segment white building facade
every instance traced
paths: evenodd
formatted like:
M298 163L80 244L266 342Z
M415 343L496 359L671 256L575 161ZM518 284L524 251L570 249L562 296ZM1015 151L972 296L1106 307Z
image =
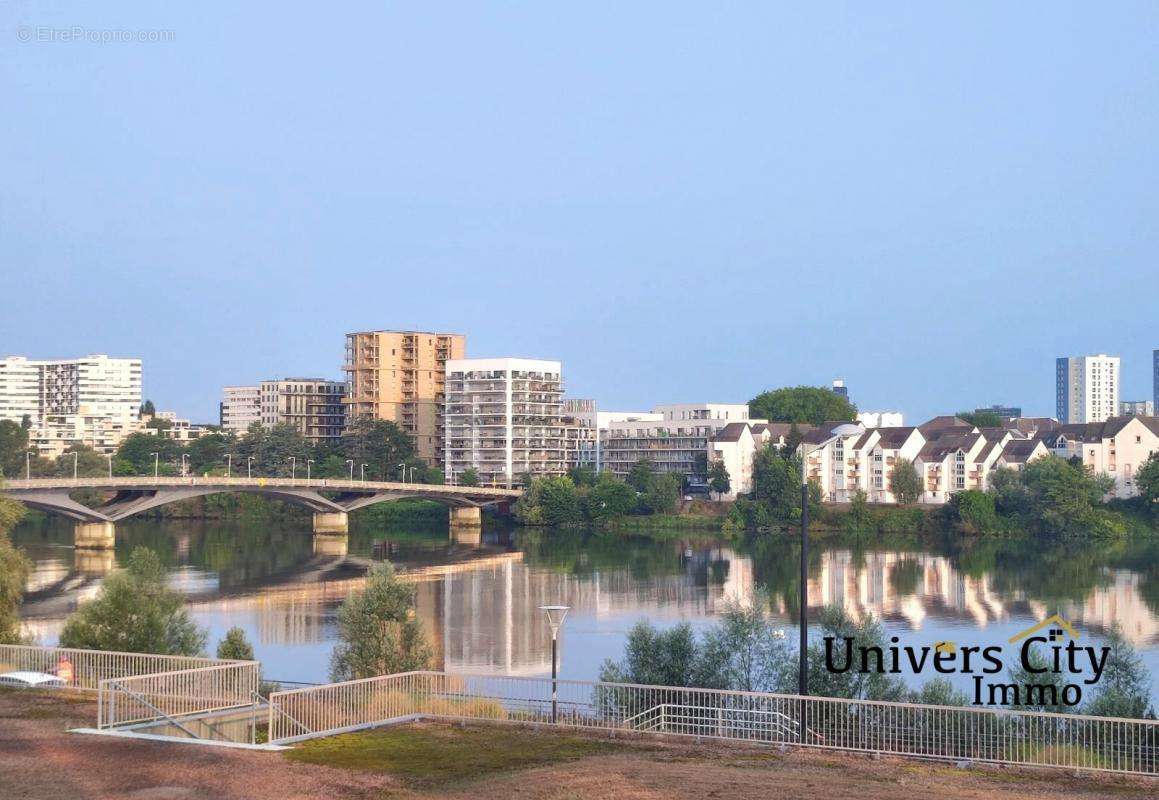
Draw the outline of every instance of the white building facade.
M1120 357L1103 354L1086 356L1064 357L1056 359L1056 416L1060 423L1067 424L1102 422L1119 414L1120 394L1119 378L1120 368Z
M702 403L661 405L653 408L649 419L610 420L601 445L601 467L623 478L639 460L651 461L655 472L685 476L695 475L707 459L709 440L729 424L735 422L764 422L764 420L750 420L747 404Z
M220 412L220 423L223 431L244 434L252 424L261 422L261 386L224 386Z
M268 427L281 424L291 424L310 442L339 439L345 427L346 408L342 400L346 397L347 386L346 382L306 377L261 381L259 392L260 423Z
M458 483L467 469L474 469L483 483L511 486L523 475L541 476L565 474L568 468L568 445L563 419L563 393L562 366L560 361L518 358L474 358L446 360L444 473L448 483Z
M41 360L12 357L0 361L0 417L20 423L28 418L30 443L41 455L55 457L72 445L85 445L106 453L111 452L138 426L141 401L142 364L140 359L111 358L106 355L92 355L77 359ZM35 395L31 394L34 383Z

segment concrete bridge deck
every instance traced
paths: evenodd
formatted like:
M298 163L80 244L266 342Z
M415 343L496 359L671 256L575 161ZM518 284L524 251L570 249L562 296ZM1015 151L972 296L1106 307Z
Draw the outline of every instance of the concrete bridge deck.
M76 546L81 547L113 547L114 523L132 516L173 502L222 493L255 493L305 507L314 513L315 533L343 535L348 531L348 512L379 503L405 499L424 499L448 506L452 526L479 526L481 507L515 501L523 492L512 489L348 480L246 477L114 477L110 478L43 478L8 481L0 486L0 493L35 509L68 517L77 521ZM110 498L100 505L91 508L72 499L69 494L78 490L91 490L111 494Z

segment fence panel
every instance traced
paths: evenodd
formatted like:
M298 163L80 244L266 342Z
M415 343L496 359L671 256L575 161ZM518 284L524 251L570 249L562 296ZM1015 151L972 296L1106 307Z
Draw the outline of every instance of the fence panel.
M1159 774L1159 721L855 700L762 693L511 677L417 672L276 693L270 696L270 742L283 742L325 735L409 717L544 723L559 726L695 737L764 744L784 743L817 748L960 760L1149 774Z
M195 669L224 663L220 659L90 650L69 648L14 645L0 645L0 672L19 671L32 671L54 674L63 679L70 688L88 691L97 691L102 680L187 669Z
M260 678L260 664L256 662L230 662L211 666L104 680L100 683L98 727L103 728L120 726L254 705Z

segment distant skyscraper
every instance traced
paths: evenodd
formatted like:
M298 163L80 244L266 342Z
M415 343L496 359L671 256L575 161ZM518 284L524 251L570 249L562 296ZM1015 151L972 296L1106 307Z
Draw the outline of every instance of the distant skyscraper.
M843 379L839 378L832 381L832 392L848 399L848 390Z
M1119 385L1120 357L1102 354L1088 356L1064 357L1056 359L1056 408L1058 421L1069 424L1099 422L1119 414Z

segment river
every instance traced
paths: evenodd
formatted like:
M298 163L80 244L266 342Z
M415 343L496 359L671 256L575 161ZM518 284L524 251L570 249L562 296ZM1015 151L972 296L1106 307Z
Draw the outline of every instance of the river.
M640 618L664 626L685 620L702 629L732 600L747 601L757 589L767 592L774 616L790 641L795 641L799 549L791 537L777 535L737 542L692 534L653 538L532 530L499 531L453 540L445 530L355 530L343 547L315 541L310 532L291 523L245 524L227 522L137 520L119 524L116 553L86 555L71 548L72 525L52 520L18 526L12 537L35 562L22 615L28 630L43 644L54 644L67 613L98 590L103 576L138 544L154 548L173 569L173 585L186 594L193 617L210 631L210 650L232 625L245 629L270 679L307 683L326 681L338 603L361 584L366 565L387 558L417 580L417 609L443 669L541 677L550 672L550 635L538 607L549 603L571 605L560 643L560 673L563 678L595 679L604 658L620 658L628 629ZM900 536L830 537L811 547L810 609L838 603L857 616L873 613L902 645L918 647L945 640L974 645L1004 644L1011 636L1057 612L1095 642L1117 621L1153 675L1159 676L1159 538L1087 545L1001 540L966 541L953 537L932 541ZM953 677L961 689L968 689L968 677ZM904 675L912 685L930 678Z

